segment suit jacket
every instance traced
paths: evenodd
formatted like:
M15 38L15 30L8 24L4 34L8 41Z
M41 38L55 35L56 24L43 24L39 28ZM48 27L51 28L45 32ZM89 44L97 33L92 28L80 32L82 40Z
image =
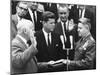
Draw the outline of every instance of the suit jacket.
M45 37L43 31L41 30L37 32L36 31L35 37L36 35L37 45L38 52L36 56L39 63L40 62L41 63L39 67L40 67L39 72L49 72L64 71L66 69L65 65L62 63L59 64L55 66L51 66L44 64L45 65L41 67L42 63L45 62L43 63L47 62L46 63L52 60L55 61L62 59L65 57L65 58L67 57L63 54L66 54L66 50L65 53L62 49L62 44L60 38L61 37L57 34L53 32L51 32L51 38L52 36L51 41L52 39L51 44L48 48L46 41L45 42Z
M73 19L76 24L78 23L79 15L79 8L78 10L77 5L73 5L75 6L72 6L71 10L70 8L69 19Z
M13 16L12 14L11 21L11 40L13 40L13 37L14 39L17 33L17 29L16 25L18 24L18 19L16 14L14 14Z
M77 34L77 29L76 31L77 27L76 25L72 31L70 31L67 29L65 33L66 37L67 37L66 48L70 48L70 44L71 46L70 41L70 40L69 36L72 35L74 39L74 41L77 41L77 37L78 39ZM62 27L61 22L58 22L55 27L54 32L60 35L63 35L63 31ZM69 28L69 23L68 26Z
M83 39L85 40L80 39L76 44L75 52L75 56L73 62L72 60L69 66L69 70L81 70L94 69L96 65L96 60L95 62L96 58L96 47L95 40L91 37L93 36L89 35L85 38Z
M37 21L35 21L35 31L37 31L41 30L43 26L42 25L42 21L41 23L42 19L42 12L36 11L37 15L36 14L37 18ZM26 16L24 18L32 21L31 17L29 13L29 11ZM33 17L34 17L34 16L33 15Z
M36 52L37 54L37 49L32 46L32 45L29 47L26 46L26 45L20 37L16 36L15 39L13 39L11 47L11 74L17 74L32 73L37 72L37 65L35 57Z
M51 33L52 40L51 43L50 47L47 46L47 43L46 43L44 34L42 30L41 30L37 32L36 32L35 36L36 36L37 43L37 47L38 51L37 55L36 55L39 62L47 62L51 60L58 60L60 57L59 52L62 48L62 43L61 43L59 35L55 34L56 33Z

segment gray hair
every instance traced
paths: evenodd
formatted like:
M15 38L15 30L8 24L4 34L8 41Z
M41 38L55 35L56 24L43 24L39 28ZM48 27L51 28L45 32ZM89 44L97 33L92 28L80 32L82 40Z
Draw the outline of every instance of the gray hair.
M90 19L83 17L85 18L81 18L79 19L79 23L81 23L85 25L83 26L88 26L89 31L91 28L91 26Z
M32 22L30 20L22 19L23 20L19 21L17 25L18 33L22 33L25 28L26 30L31 28L34 27Z

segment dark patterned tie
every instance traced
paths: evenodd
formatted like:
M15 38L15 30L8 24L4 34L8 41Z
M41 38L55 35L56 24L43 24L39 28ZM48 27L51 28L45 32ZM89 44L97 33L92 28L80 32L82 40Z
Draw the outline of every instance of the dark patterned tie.
M34 23L36 26L36 21L35 12L33 12Z
M67 42L65 41L66 33L66 23L64 22L63 26L64 24L64 31L65 37L64 38L64 42Z
M49 35L48 33L48 46L50 46L50 42Z

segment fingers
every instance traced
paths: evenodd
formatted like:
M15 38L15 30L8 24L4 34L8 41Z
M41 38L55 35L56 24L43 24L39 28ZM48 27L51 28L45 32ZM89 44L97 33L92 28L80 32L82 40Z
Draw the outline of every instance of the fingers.
M51 65L56 63L54 62L56 61L49 61L48 64L52 64Z
M36 37L34 35L35 32L34 31L30 31L30 39L33 45L36 47L37 43L36 41Z

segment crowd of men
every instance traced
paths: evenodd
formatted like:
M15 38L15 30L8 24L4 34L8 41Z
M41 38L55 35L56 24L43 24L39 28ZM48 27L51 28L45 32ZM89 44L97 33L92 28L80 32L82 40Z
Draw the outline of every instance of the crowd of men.
M95 69L96 67L96 41L95 43L96 37L96 25L95 21L96 19L95 10L95 6L77 5L63 4L57 3L45 3L41 2L23 1L12 1L12 7L11 26L11 74L22 74L33 73L52 72L64 71L81 70L86 70ZM16 12L14 11L15 9L16 11Z

